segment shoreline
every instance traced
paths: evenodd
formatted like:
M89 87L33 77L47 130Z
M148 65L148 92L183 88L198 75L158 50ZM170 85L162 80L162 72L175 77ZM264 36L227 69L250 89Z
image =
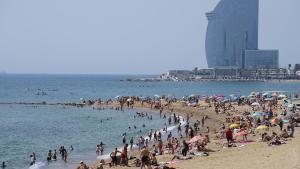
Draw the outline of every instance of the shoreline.
M194 107L190 107L178 101L171 104L170 107L164 107L163 115L164 113L168 116L174 113L181 116L183 118L190 117L190 122L194 123L198 120L201 120L202 117L207 116L208 118L205 123L205 127L207 126L210 127L210 132L208 132L209 138L213 138L215 133L215 132L219 131L222 124L226 123L225 119L227 114L221 113L215 114L213 106L209 107L204 101L200 101L198 106ZM234 157L239 160L243 161L238 155L242 156L247 155L249 151L253 153L260 152L264 150L273 152L273 150L268 150L266 144L255 141L254 143L244 144L240 144L241 147L229 149L223 147L219 147L214 139L212 142L208 144L209 148L213 148L216 152L211 153L209 157L196 157L193 160L181 161L176 164L176 169L179 168L186 169L181 166L194 166L191 168L197 167L197 165L202 165L202 163L208 163L207 169L214 165L212 159L216 158L224 163L225 163L224 159L228 159L228 153L230 157ZM145 103L144 105L139 101L135 101L132 108L124 108L125 111L131 111L146 112L149 114L158 114L159 109L152 109L149 103ZM104 103L98 104L84 105L82 107L91 108L100 108L115 109L120 108L120 103L115 101L107 104ZM247 111L252 112L251 107L247 105L239 106L238 107L236 103L232 103L235 109L230 111L231 113L238 114ZM295 142L299 143L299 131L296 129L295 138L297 138L287 142L287 145L283 145L279 147L289 146L289 144ZM157 157L159 161L170 161L173 155L163 155ZM100 159L96 158L94 163L88 163L95 168L99 164L99 160ZM137 150L133 150L128 154L138 157L139 151ZM50 104L49 105L72 106L74 105L65 105L62 103L58 103L56 104ZM205 133L205 128L200 128L200 133ZM250 136L250 138L255 140L258 138ZM279 113L282 110L276 109L275 111ZM300 147L298 145L292 144L296 148ZM174 127L173 132L176 128L176 124L172 126ZM295 165L299 165L299 158L298 160ZM48 104L41 104L41 106L45 105L47 106ZM253 158L251 155L247 158ZM289 168L280 168L283 169L291 169ZM205 159L210 159L206 162ZM253 152L252 148L256 150ZM35 103L29 103L30 105ZM280 153L274 150L274 152ZM109 159L105 161L109 162ZM71 166L77 166L75 164ZM171 167L174 164L170 164ZM217 169L220 166L216 166ZM132 168L131 166L126 168ZM116 167L119 168L124 168L122 167ZM80 103L77 105L82 105ZM267 167L263 167L266 169Z
M207 108L203 109L199 108L181 107L177 105L174 105L164 111L166 113L172 109L173 113L180 114L178 115L185 117L188 113L190 116L190 120L194 122L200 118L198 117L209 115L213 115L209 117L209 121L208 126L212 127L210 133L209 131L209 136L212 137L213 133L212 131L217 131L222 123L225 123L224 116L221 114L217 114L218 119L212 114L214 114L211 108ZM280 155L284 155L278 152L277 147L270 150L265 150L269 148L265 143L262 143L257 141L249 144L242 145L241 148L235 149L230 149L218 148L220 149L215 148L216 152L212 153L209 158L216 158L225 162L224 160L229 157L224 157L225 154L230 154L230 156L237 158L240 160L238 155L242 152L243 155L247 155L249 151L253 148L255 152L263 153L263 151L270 151L271 155L274 150ZM199 165L203 165L202 163L207 160L205 158L201 159L201 157L195 159L182 162L182 165L177 165L176 169L185 169L185 166L191 166L189 167L194 168ZM299 132L297 129L296 131L294 140L288 141L286 145L279 146L279 149L285 149L281 147L289 146L287 147L295 146L296 149L300 147L295 143L299 143ZM139 102L134 104L133 109L138 110L147 111L152 110L151 113L158 113L153 111L149 106L148 104L142 106ZM157 158L161 161L166 161L171 158L172 155L162 155ZM221 168L223 169L227 167L221 166L215 167L213 164L215 163L209 160L207 168ZM240 107L242 108L237 108L236 112L240 112L244 110L252 111L249 107ZM118 103L114 103L107 106L119 107ZM299 161L299 156L297 161L295 162L295 166L300 166ZM92 165L96 167L98 163L99 165L99 160ZM214 141L208 145L214 147L217 147L210 144L216 144ZM134 154L138 155L139 151L135 149ZM281 169L293 169L288 167L281 167ZM124 168L124 167L117 167L117 169ZM135 167L125 167L127 168L137 168ZM224 159L219 159L220 156ZM245 169L250 167L248 165ZM256 168L260 168L258 165ZM254 138L253 136L249 138ZM264 167L265 169L269 167ZM232 169L231 167L227 169ZM169 166L173 166L172 164ZM210 123L215 123L213 124ZM239 167L242 168L244 167Z

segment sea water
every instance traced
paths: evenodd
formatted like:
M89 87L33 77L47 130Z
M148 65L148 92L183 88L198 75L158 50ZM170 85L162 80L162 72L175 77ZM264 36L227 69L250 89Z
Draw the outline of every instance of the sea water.
M105 143L105 153L110 152L113 148L122 146L122 134L127 131L127 140L138 135L145 135L150 128L157 130L164 127L165 119L160 119L158 113L152 113L153 121L146 118L134 118L135 110L127 109L123 112L109 109L101 110L95 110L91 108L81 108L57 105L30 105L10 104L24 102L28 103L35 102L59 103L66 102L79 102L80 98L89 99L94 99L101 98L105 99L123 95L152 96L156 94L174 96L179 98L192 94L206 95L221 94L227 95L232 94L248 95L251 91L282 90L292 92L300 92L300 83L246 82L135 82L119 81L133 76L63 75L0 75L0 103L11 103L9 104L0 104L0 162L5 161L8 165L7 169L28 169L30 161L29 155L34 151L37 155L38 165L30 168L73 168L81 160L88 162L95 161L97 157L95 152L97 144L101 142ZM59 155L56 162L53 161L48 164L46 158L48 150L58 149L60 145L64 145L67 149L69 153L69 158L68 163L64 163ZM135 124L139 129L128 131L130 125L132 129ZM69 149L72 144L74 148L73 152ZM141 127L143 124L147 124L145 128Z

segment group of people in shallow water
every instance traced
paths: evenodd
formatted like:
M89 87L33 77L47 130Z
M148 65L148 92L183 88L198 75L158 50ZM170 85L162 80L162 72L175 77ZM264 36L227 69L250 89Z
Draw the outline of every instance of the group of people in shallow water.
M167 120L166 121L163 131L157 131L150 129L146 137L140 136L130 138L128 143L126 132L122 134L122 139L123 147L120 149L114 148L109 155L110 155L111 161L108 165L111 167L118 165L129 166L128 161L132 158L128 156L128 148L133 149L134 145L136 144L140 153L139 157L136 158L135 162L136 166L143 168L145 167L149 168L158 164L156 156L168 153L169 154L173 154L177 153L182 155L183 157L187 156L192 148L192 145L188 142L181 138L187 137L186 139L192 138L197 135L205 137L205 141L194 144L193 145L198 151L205 152L213 152L213 150L206 148L206 143L208 143L210 139L208 135L210 132L210 127L205 125L208 118L208 116L204 116L195 122L190 124L189 120L190 118L188 114L184 120L170 110L170 117L163 113L163 108L160 106L160 117ZM243 131L249 130L254 127L256 127L251 125L259 125L264 124L270 121L270 119L257 119L256 121L249 115L241 115L243 118L236 119L229 114L229 109L233 110L234 105L225 106L227 104L218 105L214 105L216 114L226 113L228 120L228 124L232 123L239 124L238 129L232 129L223 124L220 130L222 133L220 139L226 138L227 140L228 147L233 146L235 142L235 133ZM292 124L288 126L288 130L282 128L280 122L279 125L282 132L279 134L273 132L270 137L267 132L262 134L262 140L267 141L269 145L278 145L284 143L280 140L284 138L292 137L294 128L293 122L289 122ZM147 113L140 112L136 112L133 118L147 118L152 121L153 117ZM97 155L103 155L104 151L104 145L102 142L97 146L96 151ZM177 136L176 138L172 132L168 131L168 127L173 123L177 126ZM88 167L82 160L77 169L87 169ZM122 102L127 104L131 109L134 102L131 98L129 101ZM128 127L128 131L139 128L136 125ZM54 154L49 150L49 157L54 158ZM243 140L248 140L247 135L243 135ZM163 138L162 133L166 133L166 138ZM145 123L141 127L146 128ZM246 131L250 134L252 131ZM101 164L105 164L104 160Z
M51 150L48 151L46 160L47 160L48 163L52 161L56 161L57 159L58 153L57 155L57 151L55 148L53 151ZM68 156L68 152L64 146L60 146L59 151L60 156L61 154L61 159L65 162L67 162ZM35 152L33 152L30 156L30 166L34 165L35 164L37 159L36 156ZM73 151L74 149L72 145L70 147L70 151Z
M109 155L111 159L111 163L109 163L110 167L116 166L117 165L128 166L128 159L129 161L128 152L128 148L133 149L133 146L136 144L140 153L140 157L136 159L136 165L142 168L146 167L151 169L151 165L156 167L158 164L156 157L156 155L161 155L165 153L173 154L180 151L184 157L190 149L189 144L184 141L181 144L178 138L173 136L171 131L167 131L167 126L173 124L178 126L178 136L183 137L181 133L181 127L185 127L186 133L186 137L191 138L194 136L199 129L200 121L197 121L194 125L190 125L188 121L184 122L184 119L182 119L174 113L167 119L165 114L162 118L168 120L165 124L166 127L162 131L155 131L152 129L149 130L147 137L139 136L136 140L132 137L130 138L129 145L126 139L127 132L122 134L122 142L124 146L120 151L118 148L114 148ZM104 149L102 141L97 147L96 150L97 155L103 155L103 151ZM148 113L142 113L136 112L134 118L139 117L149 117ZM162 136L162 132L163 132L167 134L166 142L164 144ZM205 145L198 145L199 149L206 150ZM203 117L203 125L205 120L208 117ZM128 127L129 132L131 129L131 127ZM190 118L187 116L187 121ZM138 127L134 126L135 130ZM80 164L80 166L84 165Z

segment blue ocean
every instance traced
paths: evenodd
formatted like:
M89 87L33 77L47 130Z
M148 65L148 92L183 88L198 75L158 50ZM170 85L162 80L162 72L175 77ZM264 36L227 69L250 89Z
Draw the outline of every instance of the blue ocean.
M156 130L164 127L165 119L160 119L158 114L153 112L153 121L146 118L135 119L134 115L137 110L127 109L124 111L119 111L111 109L98 110L90 108L81 108L58 105L35 105L15 104L18 103L36 103L40 102L53 103L79 102L80 98L89 99L105 99L128 95L143 96L152 96L156 94L163 95L175 96L179 98L192 94L206 95L221 94L228 95L232 94L243 95L248 95L251 91L282 90L296 93L300 91L300 83L296 82L291 83L259 82L130 82L121 80L129 78L135 78L140 76L118 75L30 75L6 74L0 76L0 162L5 161L7 165L7 169L26 169L30 168L30 155L35 151L38 164L30 169L36 168L46 169L55 168L73 168L82 160L89 162L95 161L98 158L95 152L97 143L98 144L102 141L105 145L105 153L109 153L114 147L120 147L122 144L122 134L127 131L127 138L145 135L150 128ZM58 161L46 162L47 151L57 149L62 145L66 146L69 153L68 163L64 163L58 155ZM137 130L128 131L128 126L138 126ZM74 151L68 150L72 144ZM141 126L146 123L145 129Z

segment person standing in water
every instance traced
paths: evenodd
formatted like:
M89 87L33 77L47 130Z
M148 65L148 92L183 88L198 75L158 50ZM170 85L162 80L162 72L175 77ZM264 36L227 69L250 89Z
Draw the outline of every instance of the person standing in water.
M54 149L53 158L53 160L57 160L57 153L56 149Z
M1 168L3 169L7 167L6 166L5 162L2 162Z
M63 157L65 163L66 162L67 162L68 153L66 149L64 149L64 159Z
M123 141L122 139L123 144L126 144L126 136L127 135L123 134Z
M36 156L34 152L33 152L31 156L30 154L30 162L31 160L30 165L34 165L36 161Z
M134 141L133 138L134 137L131 137L130 142L130 148L132 151Z
M47 156L47 160L48 162L51 161L52 157L52 152L53 151L49 150Z

